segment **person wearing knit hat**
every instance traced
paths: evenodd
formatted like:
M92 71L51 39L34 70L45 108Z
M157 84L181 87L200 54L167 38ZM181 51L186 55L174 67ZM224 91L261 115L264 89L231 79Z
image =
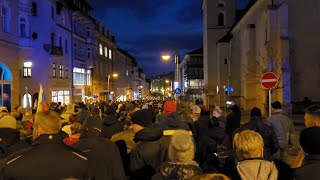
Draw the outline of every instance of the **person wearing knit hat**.
M143 110L139 110L133 113L131 117L131 123L132 123L130 127L134 132L137 132L145 127L147 127L151 125L152 123L152 111L148 109L141 109Z
M169 114L173 113L177 111L176 103L174 101L170 100L169 100L165 102L163 106L164 112L165 114Z
M16 129L16 120L13 116L9 115L7 115L3 116L0 120L0 128L7 128Z
M195 146L194 141L192 135L188 131L182 130L178 130L172 135L168 150L168 162L164 163L159 173L154 176L155 180L162 175L162 179L189 179L194 176L202 174L202 171L198 164L194 160L195 150Z
M90 116L85 122L83 125L83 128L81 129L86 130L97 129L101 131L102 125L102 120L99 118L95 116Z
M320 127L311 127L305 129L301 132L299 141L301 146L303 150L306 154L305 160L305 164L296 170L296 176L295 176L297 180L309 178L306 179L319 179L320 162L320 157L319 159L320 151L320 144L318 139L320 136Z

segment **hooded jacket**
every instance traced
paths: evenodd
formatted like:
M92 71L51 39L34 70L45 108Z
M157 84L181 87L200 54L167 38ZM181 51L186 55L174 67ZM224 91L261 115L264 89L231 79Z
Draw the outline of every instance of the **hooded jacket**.
M124 124L118 120L117 116L115 114L115 109L111 106L107 108L106 115L103 120L103 124L101 133L102 133L103 136L109 139L111 139L112 135L113 135L124 130Z
M167 161L167 153L171 138L171 136L174 132L176 130L180 129L189 130L189 126L174 118L178 116L173 113L167 116L169 118L163 118L159 125L145 128L136 133L134 140L137 144L132 150L130 154L130 170L134 178L139 179L150 179L160 168L163 162Z
M250 160L244 160L240 162L238 162L237 167L238 174L239 174L242 180L277 180L278 176L278 171L274 163L272 162L260 159L254 159Z

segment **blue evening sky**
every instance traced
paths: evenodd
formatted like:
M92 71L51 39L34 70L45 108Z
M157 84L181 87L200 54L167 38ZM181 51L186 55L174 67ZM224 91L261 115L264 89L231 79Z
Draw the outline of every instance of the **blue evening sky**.
M186 53L196 49L202 47L203 31L201 0L88 0L93 8L92 15L108 27L111 32L116 36L116 40L119 47L127 51L136 58L141 68L143 68L148 77L165 72L174 71L174 62L165 62L161 61L160 57L163 52L178 50L181 60ZM248 0L238 0L238 9L244 8Z

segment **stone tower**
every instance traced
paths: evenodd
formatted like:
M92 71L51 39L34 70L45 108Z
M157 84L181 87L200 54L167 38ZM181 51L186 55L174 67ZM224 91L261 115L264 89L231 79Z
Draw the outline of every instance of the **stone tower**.
M216 43L228 32L236 20L236 0L203 0L202 3L203 14L204 26L203 44L204 62L204 84L206 85L206 89L204 95L205 105L214 105L215 98L217 86L219 81L218 74L218 52Z

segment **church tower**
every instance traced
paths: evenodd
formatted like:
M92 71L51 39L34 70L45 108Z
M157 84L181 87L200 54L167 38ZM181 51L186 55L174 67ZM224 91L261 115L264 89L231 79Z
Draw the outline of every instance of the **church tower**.
M204 27L203 41L204 69L204 83L207 89L205 91L204 97L206 105L214 105L216 93L217 86L219 82L218 61L218 53L217 42L223 37L224 37L236 21L236 0L203 0L202 3Z

